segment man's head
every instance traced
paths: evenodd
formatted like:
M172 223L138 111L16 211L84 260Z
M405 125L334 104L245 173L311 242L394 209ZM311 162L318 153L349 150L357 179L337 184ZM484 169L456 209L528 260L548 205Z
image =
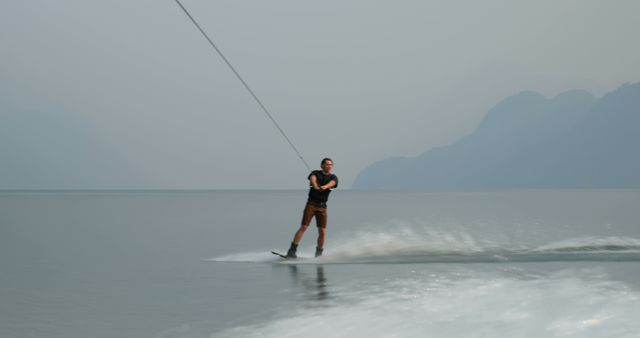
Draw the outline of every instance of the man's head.
M332 168L333 168L333 161L329 158L324 158L321 162L321 167L324 173L330 173Z

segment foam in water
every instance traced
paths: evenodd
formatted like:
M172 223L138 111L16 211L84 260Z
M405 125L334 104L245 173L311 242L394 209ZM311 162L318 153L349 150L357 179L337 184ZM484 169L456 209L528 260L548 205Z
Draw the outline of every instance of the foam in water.
M390 231L376 231L360 232L332 244L323 257L309 260L284 262L271 254L266 249L262 252L252 252L231 254L204 260L206 261L225 262L268 263L279 262L285 264L371 263L467 262L550 261L584 260L595 261L640 261L640 239L624 237L584 237L567 239L532 248L521 245L515 245L503 237L477 239L465 231L453 232L430 229L416 230L410 227L398 227ZM312 248L304 248L299 251L300 257L313 257Z
M548 244L535 249L534 251L560 252L575 251L588 251L592 252L615 251L640 251L640 239L624 237L581 237L561 241Z
M254 252L240 253L230 254L206 259L202 259L202 261L209 262L216 262L239 263L266 263L283 262L282 259L274 255L267 248L263 251L259 252ZM308 250L302 250L298 252L298 257L313 257L314 253Z
M408 257L415 256L461 255L470 255L489 251L504 250L507 246L504 242L500 243L490 240L476 240L469 234L465 232L448 232L430 229L425 229L421 232L407 226L398 226L389 232L378 231L358 232L346 240L338 241L333 244L324 256L318 259L295 262L309 264L350 262L377 261L384 257L401 260ZM268 263L281 260L269 253L269 249L261 252L236 253L202 260L216 262L257 263ZM313 248L306 247L299 250L298 255L302 257L313 257Z
M215 333L212 337L398 337L631 337L640 335L640 294L621 283L608 280L596 271L583 271L567 270L550 276L539 276L535 278L510 277L480 273L462 278L450 274L436 275L432 273L384 281L377 285L353 285L340 296L341 300L326 308L312 307L284 309L270 321L262 324L242 326Z
M426 254L442 255L447 254L471 254L489 251L512 249L513 245L503 237L477 239L466 231L445 231L426 227L422 229L413 227L406 224L397 224L389 231L363 231L355 233L347 240L339 241L333 246L331 251L332 255L341 257L380 256Z
M265 250L261 252L252 252L231 254L207 259L203 259L203 261L220 262L248 263L253 263L268 262L275 261L274 256Z

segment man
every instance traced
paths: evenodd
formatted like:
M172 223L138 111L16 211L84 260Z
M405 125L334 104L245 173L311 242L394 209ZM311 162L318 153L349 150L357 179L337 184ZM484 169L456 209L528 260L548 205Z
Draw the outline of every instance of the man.
M329 158L324 158L321 163L321 170L312 171L308 177L310 184L310 188L308 196L308 200L304 209L301 225L295 234L292 242L286 256L292 258L296 258L297 247L309 225L315 215L318 232L318 236L315 257L321 256L323 252L327 220L327 201L332 189L338 187L338 180L337 176L331 173L333 166L333 161Z

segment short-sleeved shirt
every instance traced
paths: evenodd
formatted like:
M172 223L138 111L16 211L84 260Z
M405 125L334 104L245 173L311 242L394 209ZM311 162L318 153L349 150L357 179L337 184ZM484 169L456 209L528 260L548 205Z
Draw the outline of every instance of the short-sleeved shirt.
M310 180L312 175L316 176L316 179L319 186L324 185L332 181L336 182L335 189L338 185L338 177L332 173L325 175L322 170L316 170L309 173L308 179ZM331 193L331 190L317 191L311 187L309 191L309 201L318 202L324 204L328 201L329 194Z

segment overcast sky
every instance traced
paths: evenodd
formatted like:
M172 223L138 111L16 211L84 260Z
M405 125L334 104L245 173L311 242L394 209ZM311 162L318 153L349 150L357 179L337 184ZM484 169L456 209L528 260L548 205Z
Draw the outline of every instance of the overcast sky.
M389 156L415 156L435 146L447 145L472 132L488 109L507 96L532 89L550 97L570 89L585 89L599 97L626 82L640 82L640 46L638 42L640 1L543 0L533 1L299 1L181 0L264 103L314 169L325 155L333 158L342 187L349 188L357 173L371 163ZM0 114L33 111L74 113L96 127L93 136L113 148L132 171L144 175L144 188L223 189L305 189L307 169L231 72L173 0L57 1L17 1L4 3L0 12Z

